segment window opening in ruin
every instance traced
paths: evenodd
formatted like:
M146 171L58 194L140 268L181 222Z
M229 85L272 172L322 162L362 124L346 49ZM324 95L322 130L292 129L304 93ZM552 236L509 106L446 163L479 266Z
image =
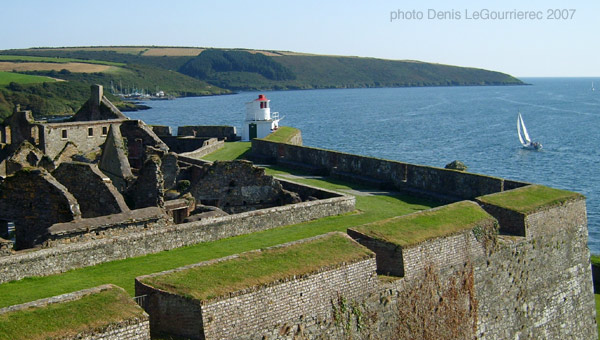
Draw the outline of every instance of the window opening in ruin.
M64 128L61 132L61 137L62 139L66 139L68 138L67 135L67 130L65 129Z
M13 243L16 242L16 233L15 226L14 222L10 221L8 223L8 240L12 241Z
M39 145L39 130L37 126L33 126L31 129L31 139L34 145Z
M13 221L1 220L0 221L0 238L3 238L10 241L14 243L16 239L15 225Z
M89 128L88 129L88 136L91 137L93 136L93 128L91 127Z
M10 126L6 126L5 129L5 131L3 137L3 142L7 144L11 144L11 130Z
M105 136L107 135L108 131L108 127L104 126L103 128L102 126L102 135Z

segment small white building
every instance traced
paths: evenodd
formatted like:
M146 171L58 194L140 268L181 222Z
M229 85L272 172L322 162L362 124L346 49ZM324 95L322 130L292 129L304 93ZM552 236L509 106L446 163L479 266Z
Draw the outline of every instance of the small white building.
M254 138L263 138L278 128L280 119L278 111L271 113L270 108L270 100L267 99L265 95L260 94L257 99L246 103L246 115L242 130L242 141L248 141Z

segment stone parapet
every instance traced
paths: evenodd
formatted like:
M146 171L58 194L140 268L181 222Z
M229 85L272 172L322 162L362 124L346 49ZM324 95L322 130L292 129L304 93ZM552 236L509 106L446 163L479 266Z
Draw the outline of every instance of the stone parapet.
M76 237L86 241L67 244L61 244L51 248L25 252L19 252L9 256L0 257L0 283L11 281L33 276L44 276L115 260L144 255L161 251L269 229L285 225L300 223L319 218L351 212L355 209L355 198L351 196L335 194L336 197L253 211L220 217L209 218L198 221L156 228L151 228L133 232L125 232L104 237L94 235L95 230Z

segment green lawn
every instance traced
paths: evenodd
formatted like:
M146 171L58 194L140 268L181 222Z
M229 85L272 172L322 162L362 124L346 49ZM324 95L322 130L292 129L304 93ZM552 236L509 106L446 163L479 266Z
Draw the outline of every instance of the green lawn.
M512 190L484 196L478 198L480 201L513 210L522 213L529 213L541 207L560 203L570 199L584 197L577 193L548 187L540 185L531 185Z
M371 222L430 208L437 205L433 202L404 195L394 196L376 195L374 196L356 196L356 212L338 216L334 216L294 225L286 226L260 232L209 242L144 256L105 263L95 266L72 270L61 274L44 277L33 277L0 285L0 308L51 296L67 293L108 283L112 283L125 289L129 294L134 295L134 277L145 275L243 252L268 247L335 231L345 232L348 227L356 226ZM300 182L332 189L362 189L362 187L328 179L305 179ZM267 169L268 174L284 174L282 169Z
M78 59L70 58L46 57L29 56L7 55L0 55L0 61L10 61L33 62L39 62L60 63L64 63L75 62L84 63L105 65L112 66L125 66L126 64L122 63L106 61L98 60Z
M244 159L248 152L250 152L251 144L250 142L226 142L224 147L202 158L202 159L210 161L225 160Z
M56 80L48 77L31 75L10 72L0 71L0 86L5 86L13 82L21 84L27 84L49 82L55 82Z
M267 140L275 142L286 143L290 141L292 137L299 133L299 130L295 128L286 126L282 126L274 132L265 137L264 139Z
M260 286L295 276L301 276L315 272L324 267L336 267L346 264L354 263L375 256L372 252L339 233L332 233L324 237L283 247L277 247L258 252L245 253L236 258L208 265L191 268L186 270L142 279L143 282L159 289L190 298L204 301L223 296L227 296L231 293L252 287Z
M0 315L0 340L39 340L72 336L85 331L89 331L108 324L143 316L143 310L129 298L128 294L117 288L111 288L100 292L85 296L80 299L68 302L51 304L43 307L33 308L7 313ZM35 327L24 327L24 325L35 325Z
M408 216L397 217L371 223L352 229L372 238L402 246L407 246L417 244L431 238L447 236L466 229L472 229L481 222L494 219L475 203L463 201L447 205L438 209L426 211Z

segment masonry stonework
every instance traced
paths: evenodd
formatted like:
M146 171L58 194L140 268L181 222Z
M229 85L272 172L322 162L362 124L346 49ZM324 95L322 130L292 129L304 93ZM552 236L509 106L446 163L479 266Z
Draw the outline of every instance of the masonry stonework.
M280 226L299 223L328 216L341 214L353 211L355 207L355 197L345 196L333 193L336 197L284 206L219 217L204 219L200 221L164 226L158 225L148 230L140 230L133 224L133 233L122 229L122 234L106 235L96 235L96 230L90 230L91 235L82 234L76 237L86 241L62 244L50 248L14 254L9 256L0 257L0 283L7 282L33 276L44 276L63 272L76 268L90 266L105 262L149 254L203 242L213 241L228 237L256 232Z
M28 169L22 170L7 178L0 186L0 219L15 222L16 242L16 248L21 249L40 245L47 239L47 230L53 223L65 222L80 218L81 214L76 199L67 189L45 170ZM23 214L23 209L27 209L27 214Z
M525 216L529 232L527 237L498 236L497 246L486 258L476 264L475 277L475 287L479 301L478 330L477 337L484 339L513 338L544 339L596 339L595 309L587 240L587 230L585 200L581 198L542 209Z
M129 210L125 202L120 194L110 181L98 168L95 164L69 162L71 163L63 163L51 174L72 193L77 200L83 218L95 217L121 213Z
M351 182L362 182L366 184L380 186L388 189L393 188L414 194L427 196L448 201L455 201L463 199L472 199L476 197L526 185L526 183L505 180L500 178L447 169L416 165L395 161L386 160L303 146L273 142L262 139L252 139L252 154L264 161L284 164L292 166L296 164L307 168L311 167L315 173L330 174Z
M286 277L265 286L250 288L206 301L199 301L189 298L184 298L155 288L142 282L145 277L136 278L136 295L145 294L149 300L147 309L151 317L151 325L154 329L196 339L253 339L265 336L271 328L285 328L298 320L309 325L316 325L325 320L333 318L335 312L331 302L336 301L342 296L349 300L354 300L374 290L376 286L375 265L374 257L370 256L351 263L343 263L308 274L297 277ZM226 261L237 256L230 257L189 266L181 269L210 265L216 262ZM163 274L159 273L150 276Z

